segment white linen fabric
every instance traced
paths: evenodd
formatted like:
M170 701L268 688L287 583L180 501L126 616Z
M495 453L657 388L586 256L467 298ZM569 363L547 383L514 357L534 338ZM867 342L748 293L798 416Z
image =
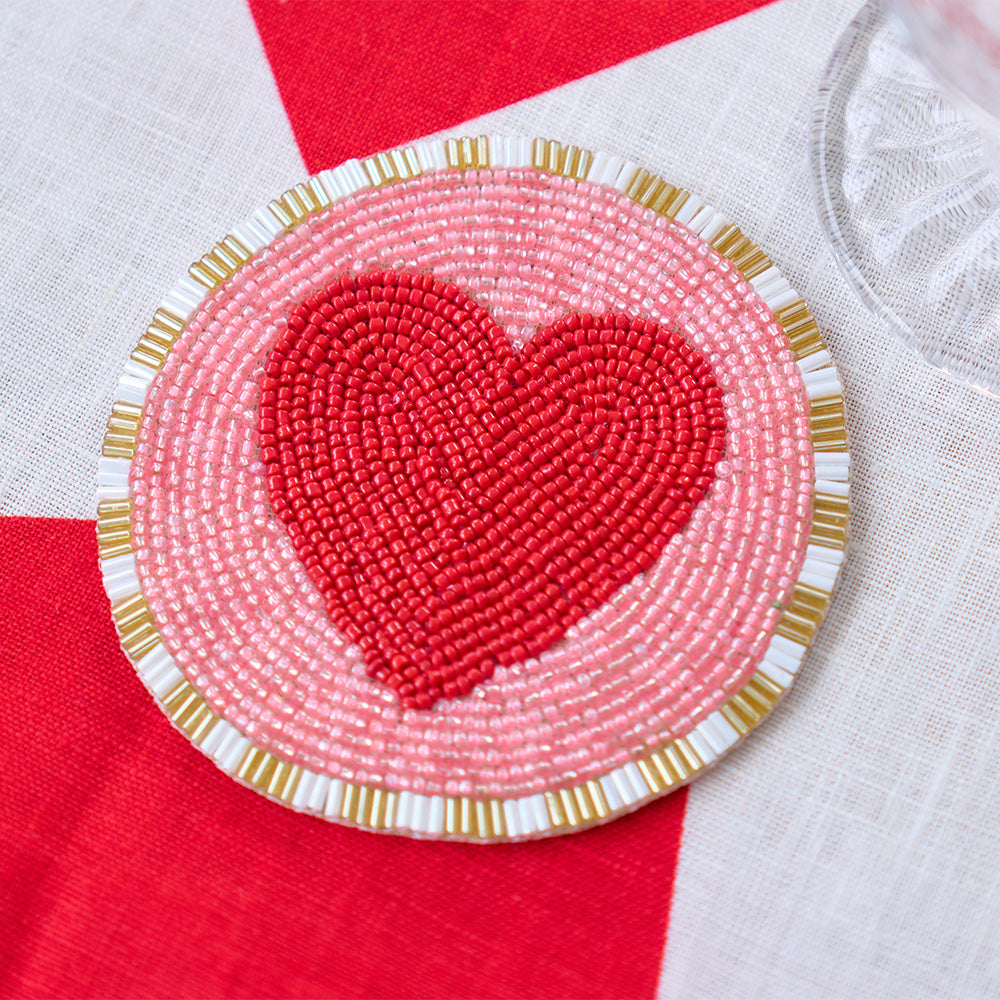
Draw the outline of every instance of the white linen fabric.
M660 988L662 998L841 997L991 997L1000 994L1000 768L994 748L1000 737L1000 498L997 491L1000 402L937 372L895 343L844 282L819 231L807 151L816 84L833 46L855 10L855 0L783 0L775 5L452 130L450 134L523 133L619 152L701 195L762 245L812 308L843 376L851 437L853 521L849 556L830 613L789 697L767 724L691 789ZM189 263L257 207L302 178L304 171L249 14L241 3L222 7L186 0L156 6L42 5L19 0L0 11L0 202L3 206L0 338L0 513L93 517L95 465L117 375L157 304ZM179 58L193 44L202 48L196 59ZM107 88L109 62L120 83Z
M216 5L182 0L151 4L22 2L0 4L0 244L0 410L0 513L90 518L95 517L96 463L118 375L163 297L191 263L255 209L302 179L305 172L248 8L242 3Z
M843 279L820 232L807 147L816 89L833 47L856 10L855 3L787 0L455 130L539 133L591 148L622 150L644 166L698 193L757 240L811 306L844 380L852 466L852 531L848 557L830 612L789 696L762 729L691 788L660 987L666 998L841 997L994 997L1000 994L1000 764L998 760L1000 669L1000 402L939 373L895 342Z

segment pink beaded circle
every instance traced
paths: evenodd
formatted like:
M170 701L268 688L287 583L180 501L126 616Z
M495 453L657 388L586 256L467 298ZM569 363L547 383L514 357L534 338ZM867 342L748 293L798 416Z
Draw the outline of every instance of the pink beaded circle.
M360 825L428 836L511 840L585 826L635 807L703 769L770 710L792 676L805 645L792 627L811 598L829 592L841 548L816 536L816 400L819 367L836 383L826 358L794 350L784 326L744 273L714 245L726 224L685 219L647 207L629 189L625 163L615 184L598 177L594 167L573 177L511 160L475 169L440 166L338 196L335 175L312 182L319 204L254 253L192 310L146 392L127 479L135 573L163 650L181 680L169 691L157 690L153 665L140 672L177 722L189 735L191 715L178 723L180 691L226 737L192 736L234 775L294 807ZM298 304L326 287L356 289L358 276L388 272L426 276L485 309L516 352L525 353L542 329L570 315L636 317L642 323L674 333L710 368L726 430L703 495L645 565L595 606L566 621L550 644L507 658L474 685L422 700L401 696L375 678L362 650L328 615L329 606L274 506L275 458L261 457L260 427L273 428L273 405L261 423L261 387L278 390L264 371ZM824 592L815 566L834 567ZM553 489L550 516L568 504Z

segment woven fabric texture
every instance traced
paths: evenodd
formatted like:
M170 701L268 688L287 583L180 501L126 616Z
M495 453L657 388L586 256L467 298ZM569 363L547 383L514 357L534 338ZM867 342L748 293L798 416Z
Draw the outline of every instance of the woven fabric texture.
M369 834L298 815L239 787L174 732L131 672L105 615L90 521L0 519L0 546L20 559L0 562L0 647L4 652L4 688L19 695L0 700L0 730L17 736L0 744L5 793L0 813L0 933L4 942L0 997L648 997L655 991L685 795L678 793L612 825L579 835L531 844L482 846L423 842ZM29 627L17 608L31 609Z
M466 130L540 129L594 148L625 142L639 160L699 192L761 242L812 308L844 380L852 461L852 542L834 604L785 706L707 780L692 785L660 992L669 998L950 996L990 997L1000 989L1000 896L992 888L1000 853L995 741L1000 727L1000 506L996 441L1000 428L1000 402L937 372L895 342L849 289L826 247L817 222L807 147L815 88L834 44L854 12L853 4L779 3L729 25L470 124Z
M1000 501L996 487L1000 403L934 371L892 340L846 285L819 233L807 149L816 84L833 46L855 11L855 1L784 0L685 39L652 35L631 49L617 39L598 73L537 78L524 90L498 85L473 102L412 108L363 148L350 148L340 109L351 99L334 57L310 59L290 86L270 27L298 5L220 8L178 0L154 7L9 3L0 14L0 131L4 264L0 278L0 472L2 575L0 730L5 733L0 821L0 995L465 996L857 997L993 997L1000 991L999 772L993 748L1000 733ZM299 818L234 785L172 732L119 654L97 577L91 521L93 514L93 471L117 373L164 292L189 263L258 205L334 159L441 131L532 134L621 153L701 195L761 244L812 308L845 382L852 457L853 523L849 557L829 615L790 695L771 721L687 793L597 831L541 845L482 848L383 839ZM295 100L313 87L342 101ZM545 8L526 6L510 16L537 20ZM491 72L516 76L512 57Z

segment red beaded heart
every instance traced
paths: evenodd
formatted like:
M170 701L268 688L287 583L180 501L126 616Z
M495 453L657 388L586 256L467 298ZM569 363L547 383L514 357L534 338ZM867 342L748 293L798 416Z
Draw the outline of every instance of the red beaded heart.
M457 288L426 275L377 272L334 282L295 308L269 358L261 387L259 437L271 501L310 576L323 595L331 621L362 649L369 674L393 688L406 708L429 708L438 698L464 695L496 669L542 653L562 638L570 626L655 562L669 538L683 527L711 484L724 447L726 421L712 369L675 331L621 314L568 316L540 331L518 354L487 312Z

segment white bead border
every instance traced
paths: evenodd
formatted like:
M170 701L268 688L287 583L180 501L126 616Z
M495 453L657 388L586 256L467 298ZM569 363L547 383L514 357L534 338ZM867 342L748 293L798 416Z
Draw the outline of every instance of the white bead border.
M98 540L102 575L121 642L135 669L168 718L227 774L291 808L362 828L423 837L487 842L525 839L582 829L630 811L699 775L763 721L790 686L829 603L847 543L850 458L847 449L842 387L809 309L763 252L713 208L623 158L540 139L481 136L470 139L422 142L328 169L263 207L193 265L166 296L119 378L98 470ZM146 394L174 343L199 305L268 243L334 202L356 192L429 172L489 168L532 168L613 187L650 211L676 221L699 235L738 268L786 332L809 396L815 472L813 523L804 565L767 651L747 685L685 735L645 758L571 788L513 799L430 796L353 784L291 764L261 749L207 706L167 652L142 592L132 549L129 471Z

